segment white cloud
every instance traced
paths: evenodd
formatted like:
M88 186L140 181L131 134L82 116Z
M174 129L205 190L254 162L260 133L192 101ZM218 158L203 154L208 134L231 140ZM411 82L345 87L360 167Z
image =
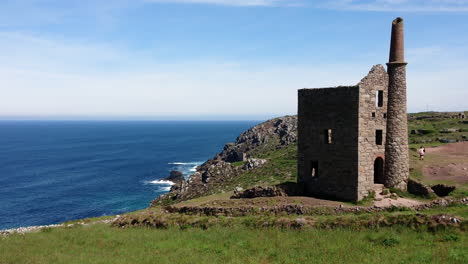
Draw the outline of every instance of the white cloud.
M267 66L257 63L224 61L220 59L209 61L190 61L174 63L157 63L149 60L142 54L131 52L125 49L104 44L92 44L11 32L7 33L3 32L0 36L0 79L3 83L0 87L0 115L117 115L212 114L231 114L235 115L265 113L295 113L297 89L304 87L331 86L357 82L362 74L362 68L345 65L322 65L318 67L281 65Z
M238 6L266 6L289 5L295 5L299 1L291 0L143 0L144 2L153 3L174 3L197 4L210 4L217 5Z
M468 12L468 0L333 0L329 1L322 1L315 7L344 10L359 11L397 12Z
M0 32L0 116L13 115L66 115L105 116L218 115L247 115L272 113L276 115L295 114L297 107L297 89L308 87L325 87L356 84L367 72L373 64L386 62L384 57L381 61L352 61L333 65L323 62L319 64L312 62L308 65L286 65L247 61L205 60L165 63L158 63L139 53L105 43L86 43L75 40L66 40L14 32ZM466 61L457 48L433 47L408 48L408 101L409 111L436 110L467 110L468 90L465 85L468 81Z

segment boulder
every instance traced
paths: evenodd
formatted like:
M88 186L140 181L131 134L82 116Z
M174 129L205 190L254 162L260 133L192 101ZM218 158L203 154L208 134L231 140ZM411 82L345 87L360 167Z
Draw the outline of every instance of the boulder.
M455 186L451 186L443 184L438 184L431 187L431 188L435 194L441 197L444 197L448 195L457 188Z
M256 159L252 158L247 160L243 167L244 170L248 170L253 169L259 167L263 165L268 161L264 159Z
M408 192L415 195L428 197L435 192L429 187L417 181L410 179L409 178L407 188Z
M218 182L221 182L227 179L234 177L238 175L241 169L240 167L233 166L232 164L227 162L221 161L214 161L216 162L206 163L202 166L203 171L202 169L201 171L202 177L202 181L203 183L207 183L214 180Z
M185 179L182 172L178 171L171 171L169 176L163 180L165 180L170 181L176 183L174 184L179 184L186 181L185 180Z
M235 191L233 197L232 195L231 199L248 198L266 197L287 196L282 190L274 186L268 187L257 186L252 188L251 188L244 191L238 192Z

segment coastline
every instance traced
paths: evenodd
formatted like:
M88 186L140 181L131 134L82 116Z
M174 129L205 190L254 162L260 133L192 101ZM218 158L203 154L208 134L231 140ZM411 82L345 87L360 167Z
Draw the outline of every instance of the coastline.
M87 226L88 225L103 223L104 224L109 224L120 218L120 215L116 215L109 219L104 219L91 222L87 223L83 221L86 219L77 219L72 221L80 221L76 223L67 224L65 223L57 224L45 225L33 226L29 226L14 228L10 229L0 230L0 236L7 236L15 233L19 234L23 234L27 233L40 231L44 229L52 228L67 227L71 227L77 225Z

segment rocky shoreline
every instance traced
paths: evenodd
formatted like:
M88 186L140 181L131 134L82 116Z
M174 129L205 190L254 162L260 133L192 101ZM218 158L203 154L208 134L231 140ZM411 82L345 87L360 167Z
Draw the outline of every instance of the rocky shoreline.
M0 236L6 236L14 234L23 234L33 232L37 232L42 230L51 228L70 227L77 225L87 226L88 225L101 223L105 224L109 224L114 222L115 221L120 218L120 215L116 215L116 216L110 219L100 220L88 223L82 221L77 223L71 224L64 224L66 223L58 224L45 225L33 226L29 226L14 228L10 229L0 230Z
M196 168L196 172L190 176L187 181L179 177L169 192L158 197L150 203L150 207L161 205L168 201L183 201L203 196L210 192L214 186L220 184L241 174L247 171L264 165L268 160L256 158L258 154L266 150L270 150L280 149L297 142L297 116L285 116L266 121L253 127L239 135L234 143L227 143L221 152L211 159Z

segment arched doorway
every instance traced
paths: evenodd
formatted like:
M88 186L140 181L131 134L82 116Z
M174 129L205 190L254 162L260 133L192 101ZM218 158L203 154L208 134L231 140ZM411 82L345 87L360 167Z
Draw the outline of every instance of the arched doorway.
M384 182L384 162L383 158L379 157L377 157L374 162L374 183L383 184Z

